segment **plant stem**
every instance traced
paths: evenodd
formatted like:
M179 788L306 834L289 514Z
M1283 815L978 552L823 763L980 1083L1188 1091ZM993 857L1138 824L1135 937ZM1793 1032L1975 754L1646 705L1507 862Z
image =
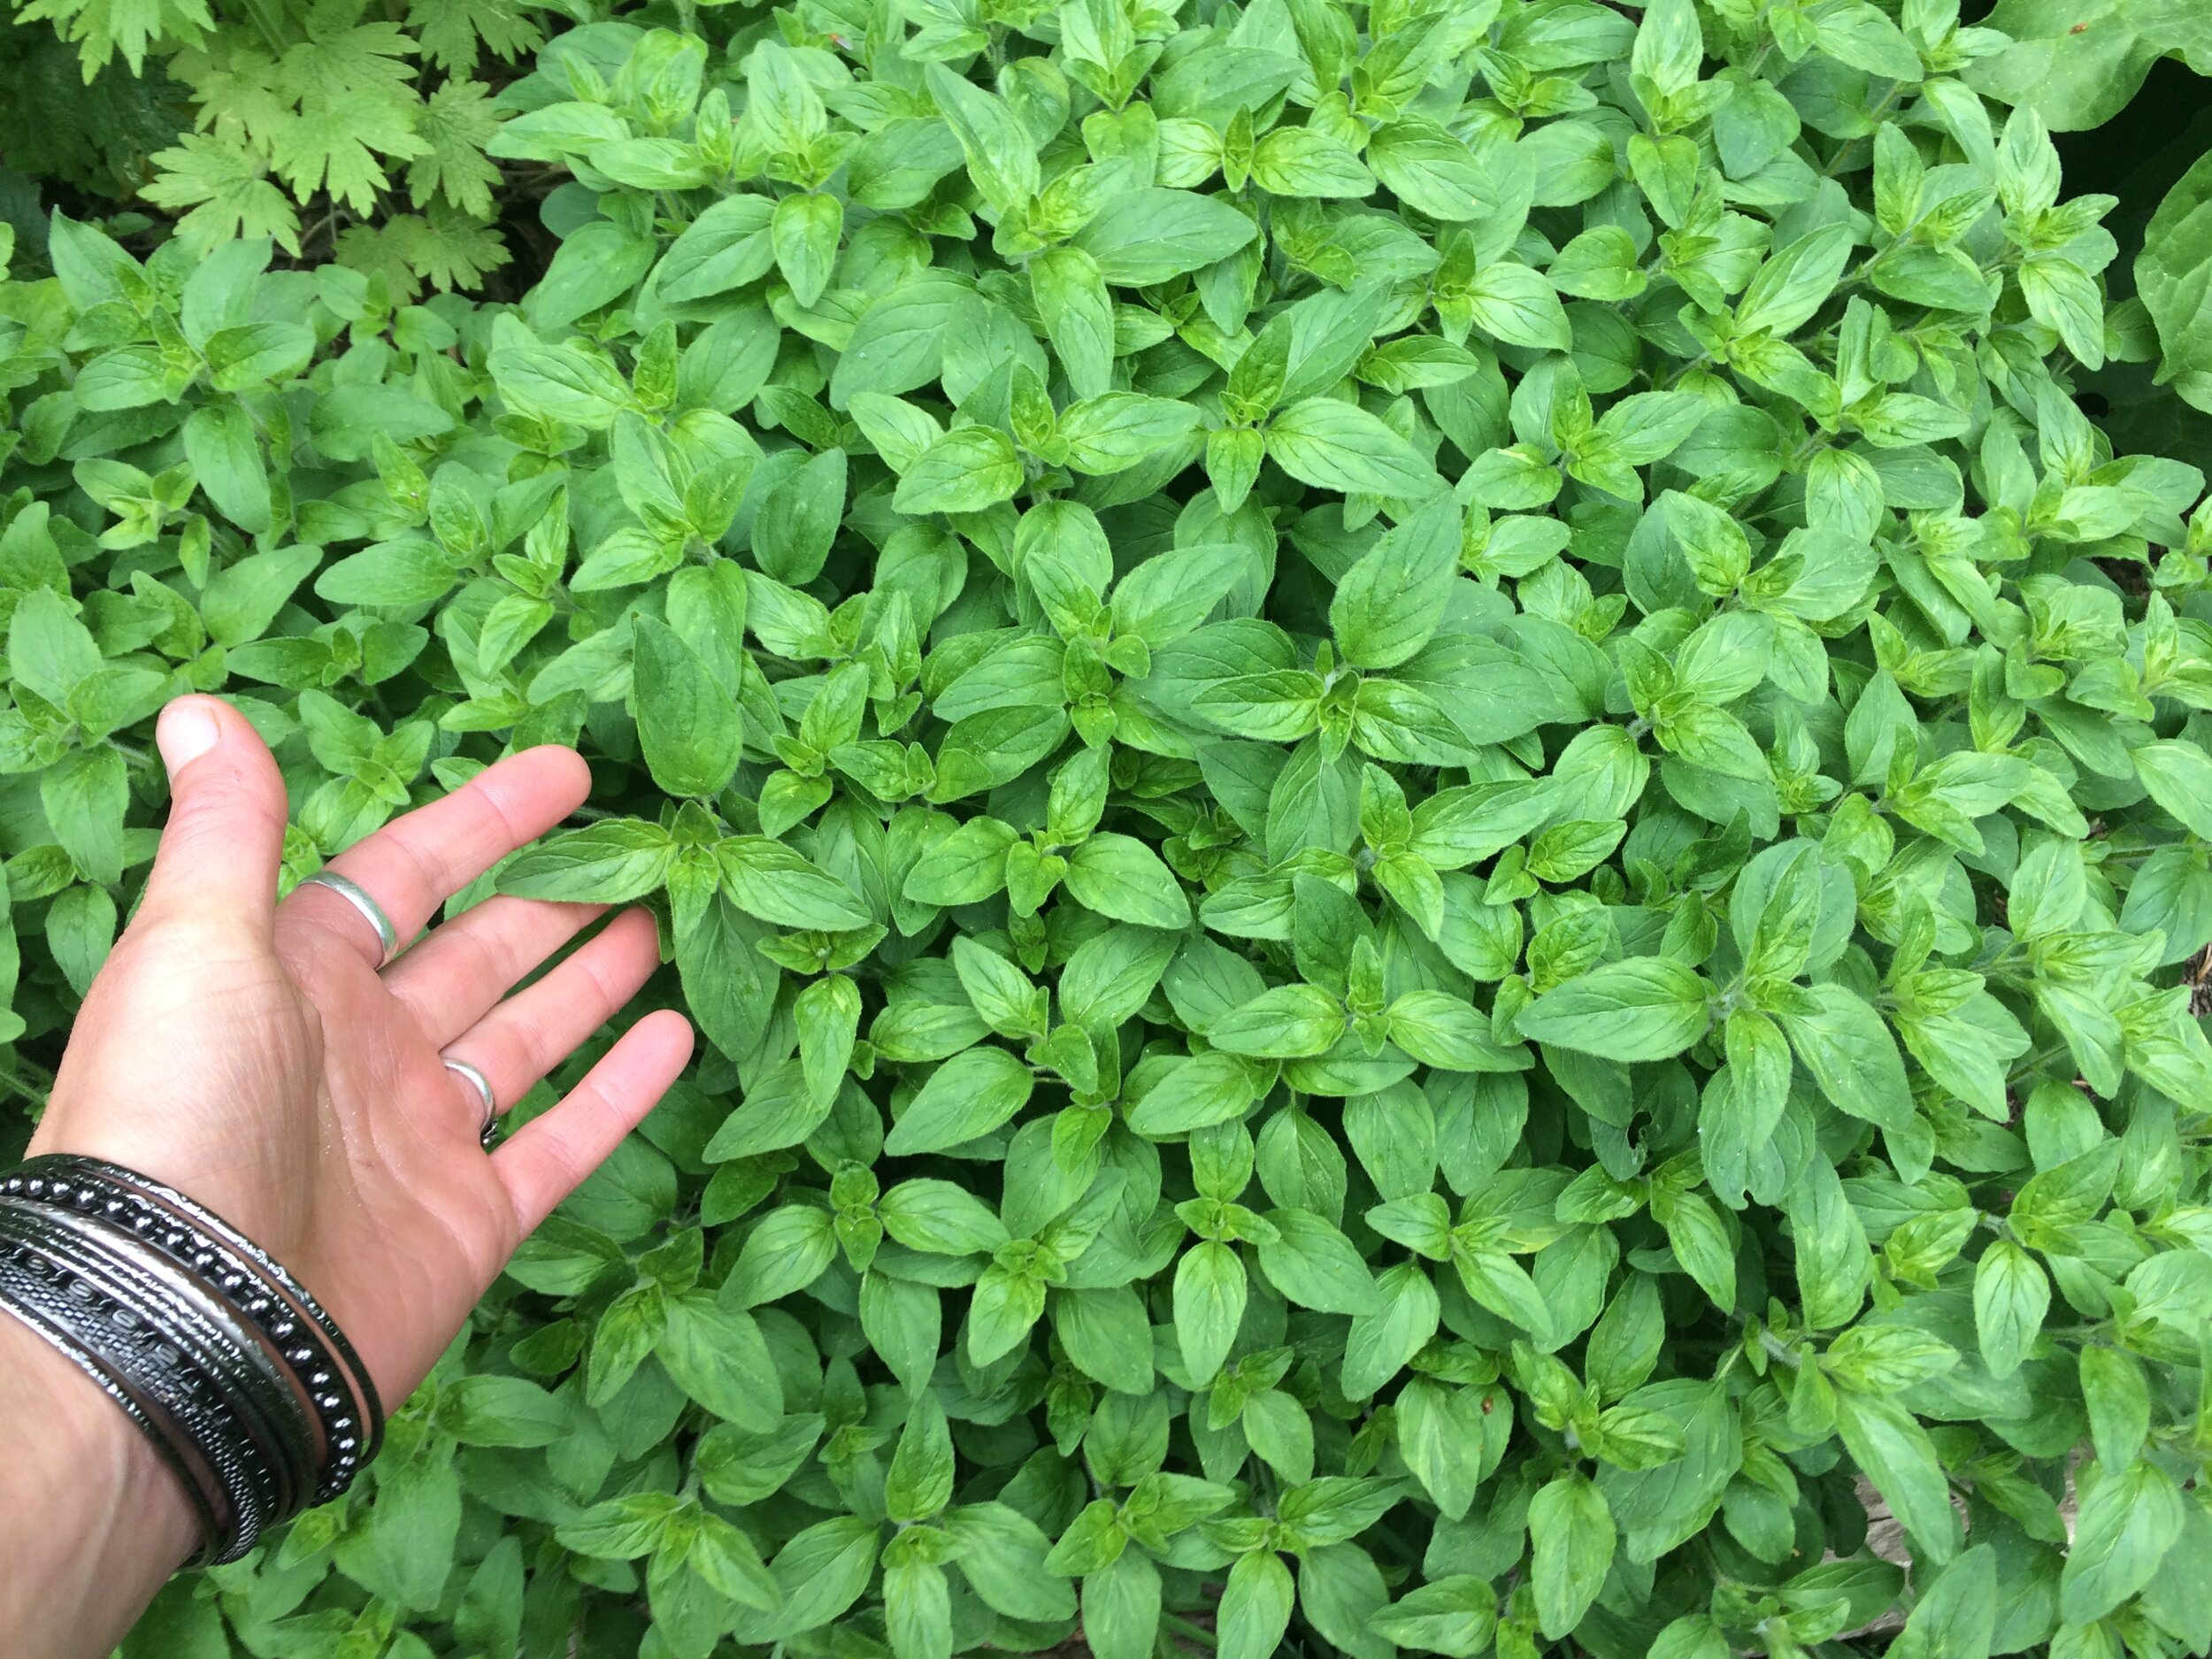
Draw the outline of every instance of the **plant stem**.
M291 43L280 14L270 6L269 0L242 0L248 16L273 55L280 58Z

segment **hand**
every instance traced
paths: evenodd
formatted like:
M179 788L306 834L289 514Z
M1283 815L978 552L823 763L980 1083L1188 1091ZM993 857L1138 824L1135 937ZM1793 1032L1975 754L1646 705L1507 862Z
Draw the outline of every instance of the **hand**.
M102 1156L165 1181L221 1214L288 1267L318 1297L357 1348L389 1409L411 1393L519 1243L654 1104L687 1063L693 1036L680 1014L658 1011L638 1020L566 1098L488 1156L479 1143L481 1096L442 1063L447 1053L481 1070L503 1110L624 1006L658 963L656 927L645 911L626 911L532 986L503 1001L509 988L598 917L602 908L495 896L433 931L384 970L370 923L337 893L308 886L275 902L288 799L275 761L244 718L216 699L188 696L165 709L157 732L175 796L142 906L88 994L31 1151ZM405 815L340 855L330 866L373 895L406 941L420 933L447 898L574 810L588 793L588 768L574 751L549 746L508 757L448 797Z

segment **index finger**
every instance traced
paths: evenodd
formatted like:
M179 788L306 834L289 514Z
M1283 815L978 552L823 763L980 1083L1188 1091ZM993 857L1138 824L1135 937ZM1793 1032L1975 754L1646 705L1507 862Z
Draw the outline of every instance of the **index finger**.
M385 912L403 944L419 936L443 902L511 853L551 829L583 803L590 787L589 767L573 749L546 745L506 757L450 795L405 814L339 855L328 867L365 890ZM277 909L279 940L317 938L338 941L379 966L383 952L368 922L344 898L323 887L302 886Z

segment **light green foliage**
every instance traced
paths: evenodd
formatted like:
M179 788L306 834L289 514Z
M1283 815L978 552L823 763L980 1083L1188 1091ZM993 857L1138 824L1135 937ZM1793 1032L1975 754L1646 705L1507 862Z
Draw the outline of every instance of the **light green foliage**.
M19 31L43 20L75 48L88 84L114 63L174 82L193 105L188 127L150 155L118 154L119 181L176 217L175 235L204 253L228 239L269 237L296 257L312 237L316 254L383 279L395 296L411 300L426 287L472 288L511 257L493 222L500 171L485 155L503 114L474 72L484 59L514 60L544 38L534 12L503 0L419 0L384 17L365 17L360 0L254 0L218 15L202 0L31 0L15 12ZM63 109L54 115L65 131L84 117ZM104 147L117 141L93 132L88 142Z
M518 304L406 304L355 269L273 270L270 242L176 238L142 261L67 219L0 297L12 426L0 537L10 707L0 717L12 1080L30 1087L134 898L164 805L146 723L187 686L232 695L278 748L297 803L291 877L516 745L578 742L597 777L588 814L499 871L486 890L655 908L672 963L647 998L687 1006L708 1040L692 1077L525 1250L417 1401L364 1491L246 1563L171 1590L131 1651L503 1656L1044 1652L1276 1655L2178 1654L2212 1640L2201 1398L2212 1309L2211 1053L2191 999L2212 927L2212 511L2194 466L2115 449L2075 395L2084 373L2164 351L2184 396L2212 383L2200 168L2152 229L2139 309L2106 303L2110 198L2064 196L2026 5L1967 30L1943 0L1152 4L927 4L739 16L705 33L595 20L548 41L488 150L572 175L545 204L559 251ZM417 96L388 24L320 16L321 39L397 101ZM1866 1486L1904 1529L1909 1572L1866 1550ZM470 162L384 146L458 204Z

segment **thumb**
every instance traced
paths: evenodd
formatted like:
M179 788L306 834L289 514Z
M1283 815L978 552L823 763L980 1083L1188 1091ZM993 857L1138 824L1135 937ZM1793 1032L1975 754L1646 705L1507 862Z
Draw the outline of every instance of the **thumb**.
M169 703L157 719L156 740L171 780L173 804L160 841L141 912L150 920L194 915L216 916L265 933L271 929L288 813L284 780L272 754L245 717L215 697L189 695Z

